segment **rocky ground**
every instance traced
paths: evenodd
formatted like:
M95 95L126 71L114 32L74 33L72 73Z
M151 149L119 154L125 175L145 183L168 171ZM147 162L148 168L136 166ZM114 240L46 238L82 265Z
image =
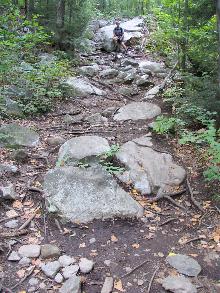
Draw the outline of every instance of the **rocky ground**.
M110 38L112 27L104 26L95 34L97 49L93 53L82 55L76 76L70 77L63 83L68 97L57 105L52 113L31 119L4 120L0 129L1 179L0 239L1 258L0 275L2 292L63 292L80 293L139 292L214 293L219 292L219 252L220 246L219 209L214 201L209 200L214 190L205 184L202 178L201 162L191 147L178 145L177 140L155 135L151 128L156 116L171 111L161 100L160 90L172 73L158 57L141 53L133 45L127 55L102 52L98 43L100 39L105 41L100 46L111 52ZM127 32L126 39L131 41L140 37L140 19L135 19L125 25ZM13 149L6 148L13 145Z

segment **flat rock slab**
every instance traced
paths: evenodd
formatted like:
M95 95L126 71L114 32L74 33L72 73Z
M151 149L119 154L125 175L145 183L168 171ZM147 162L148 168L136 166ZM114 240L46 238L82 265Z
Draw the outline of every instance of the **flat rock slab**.
M120 108L118 112L114 117L114 120L118 121L135 120L133 121L140 120L151 119L157 116L161 113L161 110L159 106L146 102L135 102L128 104Z
M135 188L144 194L156 193L159 188L165 185L174 186L178 186L185 179L186 173L184 169L173 162L172 156L168 154L159 152L153 149L153 145L150 137L145 136L140 138L133 141L130 141L121 146L120 150L116 155L117 159L126 166L126 171L122 174L117 176L121 181L126 183L131 181Z
M75 275L71 277L66 281L64 282L63 286L59 289L59 293L80 293L81 291L81 280L79 276L75 276Z
M143 208L127 193L118 185L115 179L100 166L94 166L86 169L82 168L69 166L55 169L48 172L45 177L44 188L47 195L47 200L49 204L49 211L57 212L69 220L84 223L97 219L101 219L119 217L141 217L143 214Z
M62 161L67 164L75 165L79 162L77 161L87 158L95 158L100 155L110 150L110 147L108 141L104 138L97 136L79 136L81 137L76 137L69 140L64 143L61 147L59 151L58 158L58 162Z
M152 88L148 91L147 92L144 97L143 100L153 99L160 91L160 86L156 86Z
M13 123L11 124L4 125L0 127L0 136L1 134L0 143L0 147L20 147L24 146L29 147L36 147L39 142L39 135L34 131L29 128L21 126Z
M170 291L174 293L196 293L197 291L196 287L185 277L183 276L169 276L163 280L162 285L165 289Z
M75 77L69 77L63 83L63 87L64 85L67 94L72 97L86 97L89 95L93 95L102 96L107 95L105 94L107 93L102 90L91 84L87 79Z
M197 261L187 255L177 254L178 255L168 256L166 259L166 261L180 273L181 273L188 276L197 276L201 271L201 267Z

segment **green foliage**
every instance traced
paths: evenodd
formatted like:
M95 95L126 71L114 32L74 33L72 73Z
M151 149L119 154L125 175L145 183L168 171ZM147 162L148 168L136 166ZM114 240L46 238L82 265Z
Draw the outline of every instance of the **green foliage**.
M181 129L185 126L185 122L182 120L178 118L172 117L168 117L161 115L162 116L158 116L153 126L153 130L159 134L177 133L177 129Z
M111 146L110 150L100 156L100 158L99 162L106 170L108 172L111 174L115 174L122 173L124 170L125 169L121 167L116 165L115 161L114 163L114 158L115 154L119 151L119 147L120 148L118 144Z

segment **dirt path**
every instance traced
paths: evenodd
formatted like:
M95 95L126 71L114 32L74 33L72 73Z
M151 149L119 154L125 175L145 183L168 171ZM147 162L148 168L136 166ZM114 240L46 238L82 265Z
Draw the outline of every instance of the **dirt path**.
M92 83L100 88L108 90L108 95L104 97L90 96L83 99L74 99L61 102L52 113L41 117L28 120L22 119L15 121L22 125L34 127L41 136L41 146L30 152L28 161L19 165L19 173L12 176L8 174L4 175L2 183L9 181L14 183L18 192L21 196L21 200L11 203L2 203L0 211L1 239L1 249L0 282L3 286L2 292L10 292L7 288L11 288L24 277L31 265L36 266L31 276L27 278L11 292L57 292L60 286L53 280L45 276L39 268L40 264L39 259L33 259L31 264L24 268L16 262L7 261L9 251L16 250L23 244L45 244L50 243L58 246L63 252L76 258L85 257L94 261L95 265L93 270L89 275L84 275L83 292L88 293L96 293L100 292L106 276L112 276L116 281L113 292L125 292L129 293L146 292L154 272L158 268L151 286L151 293L165 292L161 285L161 280L170 274L175 276L177 272L166 263L165 258L170 253L180 253L194 257L201 265L202 271L198 278L192 278L192 282L198 286L198 293L220 292L214 285L219 279L219 245L217 239L218 211L208 199L209 191L202 180L200 167L193 150L178 145L175 139L171 141L153 134L153 141L157 148L173 154L175 161L186 168L194 190L200 193L197 197L204 208L203 214L192 203L188 192L176 198L177 202L183 204L188 207L188 213L165 201L152 204L147 204L147 198L131 191L131 195L146 208L144 221L118 219L102 221L97 220L90 224L85 225L66 223L59 218L60 228L56 219L49 215L45 209L44 194L29 189L30 185L40 189L45 173L55 165L59 148L48 145L47 138L54 135L61 136L66 140L73 137L85 134L95 134L106 138L110 144L121 144L150 132L145 120L118 122L109 117L108 125L101 124L91 125L85 121L70 123L66 122L66 113L73 113L77 112L86 117L96 113L102 113L106 108L113 107L118 108L132 101L140 101L146 91L145 87L129 98L118 94L118 89L126 86L121 84L114 84L110 85L94 76ZM16 212L19 226L23 224L30 217L37 206L41 206L40 211L27 227L27 234L21 236L13 235L13 231L18 232L18 229L10 229L11 237L5 237L3 231L10 231L3 226L8 220L8 212ZM86 56L83 63L94 62L110 65L113 69L118 66L118 62L113 62L111 54L101 53L96 56ZM11 150L1 150L1 162L15 163L11 158ZM158 97L150 102L160 105L163 113L171 110ZM34 287L28 283L33 276L39 280L38 285ZM156 85L161 83L163 79L152 77L150 81ZM140 56L133 59L143 59L152 60L152 56ZM136 56L140 53L133 51L132 55ZM142 266L133 271L138 265ZM77 115L71 115L72 119ZM15 241L9 243L9 239Z

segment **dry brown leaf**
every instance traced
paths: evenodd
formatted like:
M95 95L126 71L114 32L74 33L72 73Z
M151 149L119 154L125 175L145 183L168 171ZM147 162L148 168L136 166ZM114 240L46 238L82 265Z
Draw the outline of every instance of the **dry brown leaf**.
M19 278L23 278L25 275L25 270L23 269L21 269L17 271L16 274L17 274Z
M12 207L17 209L21 209L23 206L22 202L18 200L15 200L12 205Z
M219 243L220 241L220 227L219 227L213 232L212 236L213 240L217 243Z
M119 279L120 280L115 280L114 284L114 288L119 291L122 292L126 291L123 289L122 281Z
M132 247L136 249L137 249L141 246L139 245L141 244L136 243L132 244Z
M117 242L118 240L118 239L114 234L112 235L111 236L111 241L113 242Z

